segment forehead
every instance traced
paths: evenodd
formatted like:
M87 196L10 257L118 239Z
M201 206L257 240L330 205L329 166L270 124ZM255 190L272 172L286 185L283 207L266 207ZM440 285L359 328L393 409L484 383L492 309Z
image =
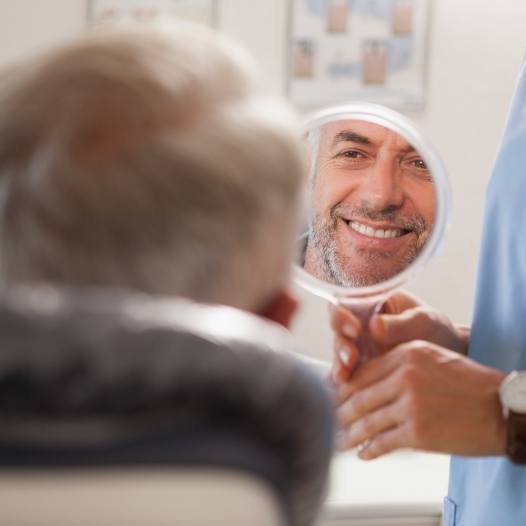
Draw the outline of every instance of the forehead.
M387 146L405 150L411 147L404 137L392 130L383 126L365 121L364 120L340 120L324 124L320 129L320 147L324 149L332 149L343 143L351 142L366 144L379 148L383 146Z

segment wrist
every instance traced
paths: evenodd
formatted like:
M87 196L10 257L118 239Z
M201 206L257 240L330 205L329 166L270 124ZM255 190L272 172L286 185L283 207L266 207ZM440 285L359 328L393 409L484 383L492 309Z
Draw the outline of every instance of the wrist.
M468 349L469 345L471 328L469 326L459 325L455 325L455 329L457 336L458 342L458 346L455 350L459 353L466 356L468 353Z
M501 399L500 390L506 375L500 371L495 370L492 375L491 385L492 397L494 407L493 412L493 424L490 429L493 437L493 451L489 452L490 455L506 455L507 439L507 423Z
M499 396L503 410L503 417L505 421L506 430L505 451L511 461L518 464L526 464L526 371L519 372L515 371L506 376L499 389Z

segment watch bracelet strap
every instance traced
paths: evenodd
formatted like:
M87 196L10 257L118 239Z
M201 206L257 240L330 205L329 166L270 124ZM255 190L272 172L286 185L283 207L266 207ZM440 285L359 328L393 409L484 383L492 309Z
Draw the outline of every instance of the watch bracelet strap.
M526 414L514 412L515 411L510 410L507 420L507 450L506 452L511 461L518 464L526 464Z

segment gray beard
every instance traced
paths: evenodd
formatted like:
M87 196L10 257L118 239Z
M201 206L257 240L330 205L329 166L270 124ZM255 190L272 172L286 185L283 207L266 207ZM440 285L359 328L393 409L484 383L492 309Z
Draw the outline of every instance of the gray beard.
M353 266L346 257L339 253L335 239L336 227L339 216L337 212L344 208L340 205L332 209L330 219L317 214L313 218L309 227L309 241L314 249L317 259L323 267L325 278L334 284L351 288L370 286L388 280L403 271L415 260L428 239L428 228L424 219L419 215L396 223L403 228L414 231L417 237L417 242L406 253L395 269L387 275L383 272L375 271L375 263L382 262L390 258L390 254L362 252L362 257L368 258L368 266L371 270L365 275L347 271ZM392 220L396 213L390 211L372 212L365 207L351 209L353 217L362 217L374 220ZM350 210L347 206L346 210L348 214Z

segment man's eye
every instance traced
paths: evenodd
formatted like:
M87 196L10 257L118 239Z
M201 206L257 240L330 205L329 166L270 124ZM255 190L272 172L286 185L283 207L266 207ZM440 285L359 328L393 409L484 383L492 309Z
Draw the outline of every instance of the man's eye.
M426 163L421 159L415 159L411 161L411 163L414 167L422 170L426 170L428 169Z
M427 165L423 159L419 157L412 157L404 160L401 165L404 172L411 174L414 176L419 178L420 180L432 182L433 180L431 174Z
M420 157L409 157L402 160L402 167L406 167L409 169L419 171L428 171L428 167L424 160Z
M339 154L341 156L347 158L359 160L357 159L363 159L366 157L362 152L355 150L347 150Z

